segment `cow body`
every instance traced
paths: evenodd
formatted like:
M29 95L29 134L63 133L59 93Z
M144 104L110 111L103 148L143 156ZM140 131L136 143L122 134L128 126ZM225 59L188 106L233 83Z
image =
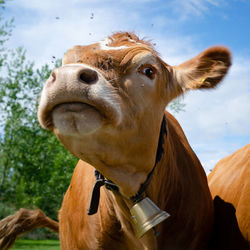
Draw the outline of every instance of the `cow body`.
M62 249L181 249L206 249L213 223L213 209L212 200L207 185L206 176L199 161L187 142L183 132L178 123L169 113L166 113L167 125L167 135L165 135L164 152L163 158L158 164L151 183L146 192L148 197L154 201L161 209L167 211L171 214L170 218L157 227L157 231L161 234L156 238L152 232L139 240L136 236L131 221L131 217L122 197L104 188L102 188L100 206L97 214L88 216L86 212L88 208L90 198L95 179L94 174L94 168L90 165L82 161L79 162L74 172L71 183L64 198L63 204L59 214L60 230L60 236Z
M213 197L218 196L226 202L230 203L236 210L236 215L240 231L245 239L250 243L250 143L245 146L231 155L226 157L219 161L208 177L209 186Z

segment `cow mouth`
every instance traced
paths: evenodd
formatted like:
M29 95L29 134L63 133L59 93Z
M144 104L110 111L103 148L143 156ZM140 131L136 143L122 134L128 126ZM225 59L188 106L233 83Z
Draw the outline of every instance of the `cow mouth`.
M80 102L64 102L66 103L62 103L55 105L51 111L52 112L58 109L60 109L65 112L74 112L72 113L84 112L85 109L89 109L90 108L96 110L98 113L99 111L94 106L86 103Z
M52 130L57 126L55 126L53 117L54 115L59 113L69 117L74 115L76 117L79 115L84 115L87 117L90 112L92 116L95 114L99 117L102 121L117 122L117 115L114 108L112 106L108 105L104 102L100 101L93 104L91 103L82 102L77 100L77 101L64 102L56 104L51 107L39 112L40 113L39 118L40 122L43 126L45 128L48 130Z
M53 120L53 114L58 113L64 114L67 115L72 115L83 114L89 110L99 113L99 115L103 117L104 118L106 118L106 115L94 106L87 103L81 102L75 101L77 102L65 102L57 104L49 110L46 113L43 120L46 128L49 129L53 129L55 126Z

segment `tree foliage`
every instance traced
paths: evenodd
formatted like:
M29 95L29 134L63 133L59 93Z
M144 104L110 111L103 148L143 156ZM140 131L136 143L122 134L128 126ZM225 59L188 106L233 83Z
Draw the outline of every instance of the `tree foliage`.
M60 206L62 196L66 189L76 161L73 158L58 142L54 136L41 128L38 123L36 114L37 112L37 98L46 79L50 76L50 68L46 65L40 69L35 70L33 63L26 62L25 53L23 49L19 48L11 54L11 61L5 63L6 69L6 77L2 78L0 84L1 107L3 112L3 135L1 141L1 158L0 162L1 166L0 193L2 201L7 202L9 201L17 207L38 207L42 209L51 216L56 217L57 210Z
M52 134L44 130L39 126L37 118L37 108L38 98L44 83L49 76L51 71L48 65L45 65L39 69L35 68L34 63L27 61L24 48L18 48L12 52L3 47L11 33L12 22L7 22L0 26L0 68L1 72L0 83L0 182L0 211L7 211L2 207L10 207L16 209L23 207L38 207L45 211L49 216L56 218L57 214L63 195L67 188L75 165L77 160L66 151ZM1 25L4 20L0 19ZM56 66L60 66L58 61ZM4 212L0 216L5 216Z

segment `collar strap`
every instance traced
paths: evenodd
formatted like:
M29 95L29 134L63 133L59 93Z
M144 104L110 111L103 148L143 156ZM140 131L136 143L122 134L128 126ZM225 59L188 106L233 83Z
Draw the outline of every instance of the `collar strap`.
M90 203L88 211L87 209L87 214L90 215L92 215L96 213L98 209L100 197L100 189L104 184L106 187L106 188L113 191L118 192L119 190L118 186L111 181L104 178L104 177L99 171L95 170L95 174L96 180L95 184L93 188Z
M92 215L96 213L98 209L100 197L100 189L104 184L107 189L115 192L119 192L119 188L116 184L109 180L104 177L99 171L95 170L95 173L96 181L94 186L92 192L89 208L87 211L87 215ZM158 146L157 150L155 163L153 168L149 174L148 175L146 181L142 184L141 185L138 191L134 196L130 197L131 200L135 203L136 203L143 199L143 194L146 190L151 181L154 172L157 164L161 159L163 155L164 151L163 145L164 143L164 134L168 135L167 134L166 123L165 115L164 115L161 126L159 138L158 142Z
M142 184L141 184L140 188L136 194L129 198L135 203L136 203L143 199L143 194L146 190L151 181L153 174L156 168L156 166L161 159L163 155L164 151L163 145L164 143L164 134L168 135L167 134L166 123L165 115L164 115L161 126L160 133L158 141L158 145L157 150L155 163L153 168L151 171L148 175L146 181Z

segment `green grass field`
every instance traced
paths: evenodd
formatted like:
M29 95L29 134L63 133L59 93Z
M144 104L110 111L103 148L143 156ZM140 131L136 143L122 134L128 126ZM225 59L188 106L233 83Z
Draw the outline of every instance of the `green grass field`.
M17 250L28 250L32 249L37 250L60 250L60 244L58 240L28 240L20 239L16 241L15 245L10 249Z

